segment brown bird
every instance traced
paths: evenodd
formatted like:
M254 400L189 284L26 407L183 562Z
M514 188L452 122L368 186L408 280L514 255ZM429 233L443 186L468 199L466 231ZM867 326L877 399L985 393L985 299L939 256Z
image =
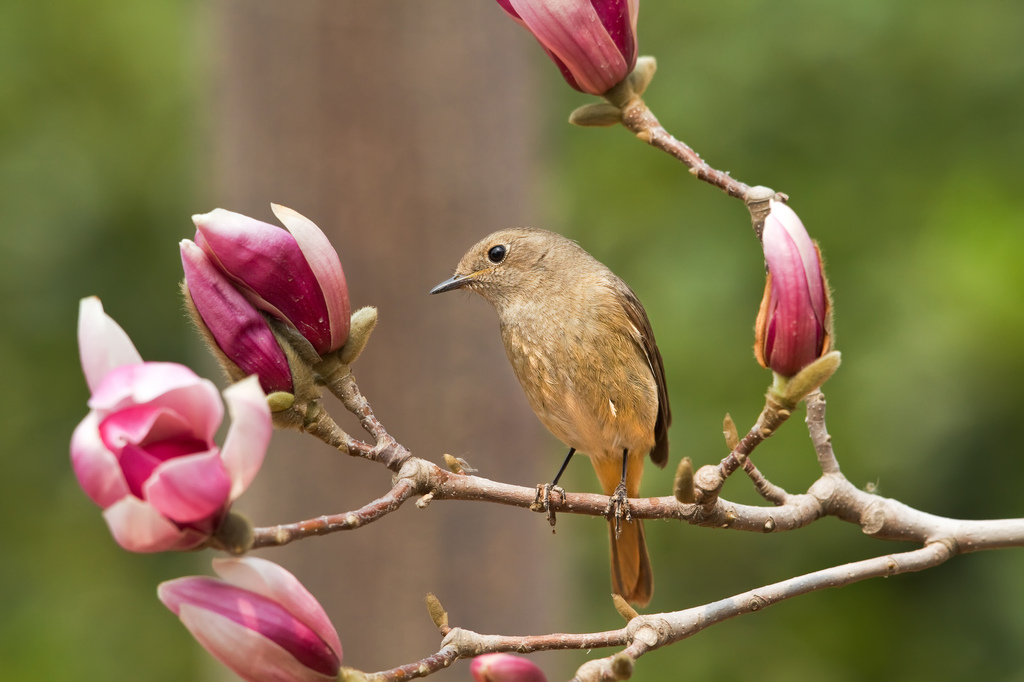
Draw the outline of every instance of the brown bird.
M625 283L573 241L552 232L530 228L512 228L493 233L469 249L458 264L454 276L433 288L431 295L461 288L477 292L497 309L505 351L536 415L547 429L571 449L551 486L555 485L576 450L589 455L605 494L613 497L615 518L610 518L613 590L632 603L647 605L653 592L653 578L641 521L628 518L620 525L619 513L627 498L638 496L644 460L648 452L656 466L665 467L668 455L668 430L671 420L663 364L646 312L635 294Z

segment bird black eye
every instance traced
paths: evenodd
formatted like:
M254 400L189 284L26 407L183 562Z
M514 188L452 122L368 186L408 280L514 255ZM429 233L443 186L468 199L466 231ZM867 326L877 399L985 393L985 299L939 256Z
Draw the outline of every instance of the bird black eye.
M507 251L505 246L501 245L497 245L490 248L487 255L489 260L493 263L498 264L504 260Z

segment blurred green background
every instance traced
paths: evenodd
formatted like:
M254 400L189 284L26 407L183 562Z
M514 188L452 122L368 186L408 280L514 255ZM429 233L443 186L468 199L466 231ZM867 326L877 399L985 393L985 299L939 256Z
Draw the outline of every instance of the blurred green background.
M1018 434L1024 399L1024 266L1024 4L1014 0L950 1L775 2L730 0L716 3L646 3L641 7L640 53L657 55L660 70L645 99L666 127L716 166L747 182L784 191L825 254L834 291L842 369L827 387L830 429L844 473L853 481L932 513L969 518L1024 516L1024 455ZM0 187L6 261L0 275L6 386L0 411L0 512L7 528L0 551L0 678L24 680L178 680L199 677L208 660L153 596L155 582L201 569L195 556L129 556L117 548L69 470L66 443L87 408L74 337L78 298L97 293L148 358L196 363L196 347L179 315L177 238L188 236L181 219L207 203L206 93L210 55L207 17L194 2L55 2L0 4ZM569 110L590 99L569 90L537 49L535 67L549 106L536 117L544 132L544 172L535 180L553 228L568 233L630 283L644 301L665 357L675 422L672 461L689 454L699 466L725 456L719 424L728 411L744 431L756 417L769 376L751 358L752 328L764 283L760 251L742 204L691 178L680 164L617 130L574 129L563 123ZM806 596L721 625L642 660L635 679L802 680L1024 680L1024 552L1008 550L956 558L938 569ZM658 587L651 610L683 609L805 572L908 547L870 540L854 527L829 518L798 532L769 536L648 523ZM593 594L604 594L607 574L603 533L569 533L582 540L580 565L593 567L571 588L578 629L610 629L621 623ZM816 477L814 455L798 418L755 455L767 477L795 493ZM741 476L725 488L729 500L757 501ZM651 471L646 490L665 491L672 473ZM565 487L589 489L593 477L578 466ZM589 521L563 517L566 528Z

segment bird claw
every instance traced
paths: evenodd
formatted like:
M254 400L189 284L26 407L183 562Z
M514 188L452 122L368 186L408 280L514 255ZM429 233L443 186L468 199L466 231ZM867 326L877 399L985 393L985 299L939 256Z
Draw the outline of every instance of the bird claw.
M554 484L546 483L538 485L534 502L531 506L531 510L538 511L542 509L547 512L548 520L554 532L554 527L556 524L555 512L551 505L551 498L552 494L557 494L563 502L565 498L565 493L564 489Z
M632 522L632 518L629 505L626 487L624 482L620 482L613 494L609 497L609 501L605 511L605 515L609 520L613 522L614 527L615 537L618 538L621 532L621 525L623 518L627 522Z

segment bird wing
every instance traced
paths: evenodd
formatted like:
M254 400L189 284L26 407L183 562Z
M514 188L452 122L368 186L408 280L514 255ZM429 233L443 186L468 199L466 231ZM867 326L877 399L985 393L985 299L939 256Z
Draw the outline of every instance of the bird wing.
M664 467L668 460L668 430L671 423L671 413L662 358L656 343L651 325L643 305L629 286L617 278L616 285L621 295L619 299L622 303L628 319L639 333L638 345L646 356L657 386L658 394L658 413L655 426L655 446L650 455L653 462L660 467Z

